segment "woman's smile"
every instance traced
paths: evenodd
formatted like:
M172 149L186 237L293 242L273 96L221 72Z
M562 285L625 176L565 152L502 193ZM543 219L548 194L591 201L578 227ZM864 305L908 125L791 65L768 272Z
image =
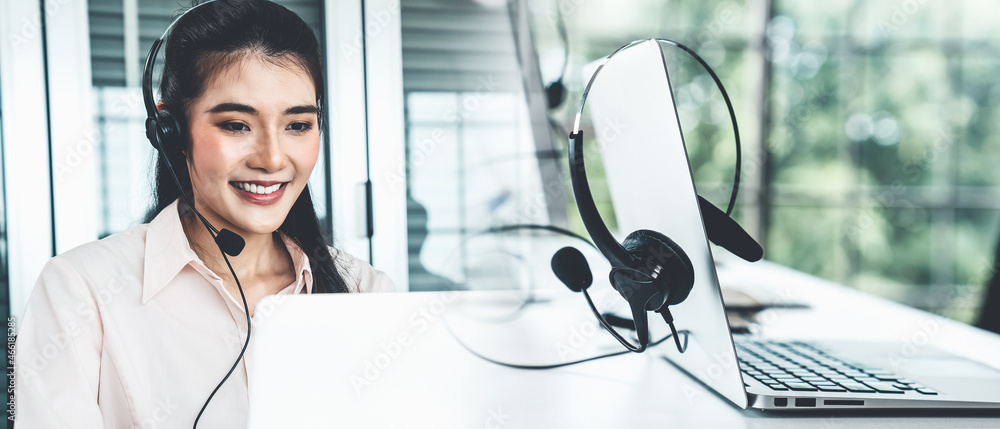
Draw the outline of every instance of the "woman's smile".
M276 203L283 197L286 186L289 182L266 181L231 181L230 185L238 195L246 201L255 204L264 205L268 205Z

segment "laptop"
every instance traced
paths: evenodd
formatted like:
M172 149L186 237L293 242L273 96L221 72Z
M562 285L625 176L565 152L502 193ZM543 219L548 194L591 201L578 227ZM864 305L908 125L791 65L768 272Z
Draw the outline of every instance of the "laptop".
M271 295L260 301L255 311L252 335L246 356L249 401L248 424L249 429L342 427L347 428L648 427L659 419L645 412L623 417L620 413L638 406L651 409L662 404L663 397L683 395L671 384L652 381L647 366L654 365L653 379L682 380L683 374L651 355L622 356L556 371L526 371L498 366L472 354L470 349L494 360L517 363L552 363L620 350L620 345L599 329L582 298L561 287L527 293L516 291L419 292L380 294ZM647 391L638 402L606 399L600 413L580 413L579 406L602 396L628 398Z
M701 217L674 94L684 94L686 104L691 101L693 83L672 92L661 44L650 40L618 52L612 60L606 62L591 90L586 104L600 151L619 230L623 238L630 230L651 229L669 236L685 250L694 266L696 282L687 300L671 308L678 328L690 330L688 350L683 354L671 347L659 347L665 358L738 406L774 410L796 410L842 408L1000 408L1000 371L929 347L918 347L899 360L899 344L860 342L826 342L804 337L794 341L770 341L732 335L724 307L716 266ZM728 201L728 192L704 196L718 204ZM744 169L759 167L744 150ZM714 86L695 88L720 99ZM718 180L723 181L733 173L725 172ZM731 144L728 138L719 144Z

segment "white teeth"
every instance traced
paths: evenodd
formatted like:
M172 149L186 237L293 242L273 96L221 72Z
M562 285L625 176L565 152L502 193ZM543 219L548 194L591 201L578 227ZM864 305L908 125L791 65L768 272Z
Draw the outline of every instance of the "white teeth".
M270 194L278 190L281 186L281 184L275 184L267 187L245 182L234 182L236 187L250 193L261 195L265 195Z

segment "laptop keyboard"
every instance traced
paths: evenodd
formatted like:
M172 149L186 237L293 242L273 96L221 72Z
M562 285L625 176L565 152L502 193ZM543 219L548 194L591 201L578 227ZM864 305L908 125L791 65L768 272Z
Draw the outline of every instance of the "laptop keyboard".
M938 395L933 390L880 368L868 367L839 359L825 351L803 342L747 341L738 341L736 345L739 364L745 376L751 377L777 391L814 391L825 392L902 394L910 390L925 395Z

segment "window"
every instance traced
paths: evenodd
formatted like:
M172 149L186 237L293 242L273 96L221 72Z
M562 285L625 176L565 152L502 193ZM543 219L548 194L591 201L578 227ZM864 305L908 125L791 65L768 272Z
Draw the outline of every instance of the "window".
M923 309L968 322L976 317L984 285L993 273L993 254L998 236L998 174L991 161L998 157L997 125L1000 85L996 79L998 30L988 22L999 7L993 3L968 0L944 4L903 0L875 3L852 0L823 2L785 1L703 3L633 0L625 2L595 1L588 2L556 1L539 7L541 44L553 47L551 19L557 6L569 26L571 58L568 79L571 101L580 99L584 66L632 40L657 36L683 42L704 56L717 71L734 99L744 141L744 171L737 217L765 246L765 256L779 263ZM722 204L733 164L732 137L718 91L693 60L679 53L669 54L668 63L697 186L713 203ZM559 49L542 50L542 64L558 63ZM576 106L571 103L555 113L565 123Z

